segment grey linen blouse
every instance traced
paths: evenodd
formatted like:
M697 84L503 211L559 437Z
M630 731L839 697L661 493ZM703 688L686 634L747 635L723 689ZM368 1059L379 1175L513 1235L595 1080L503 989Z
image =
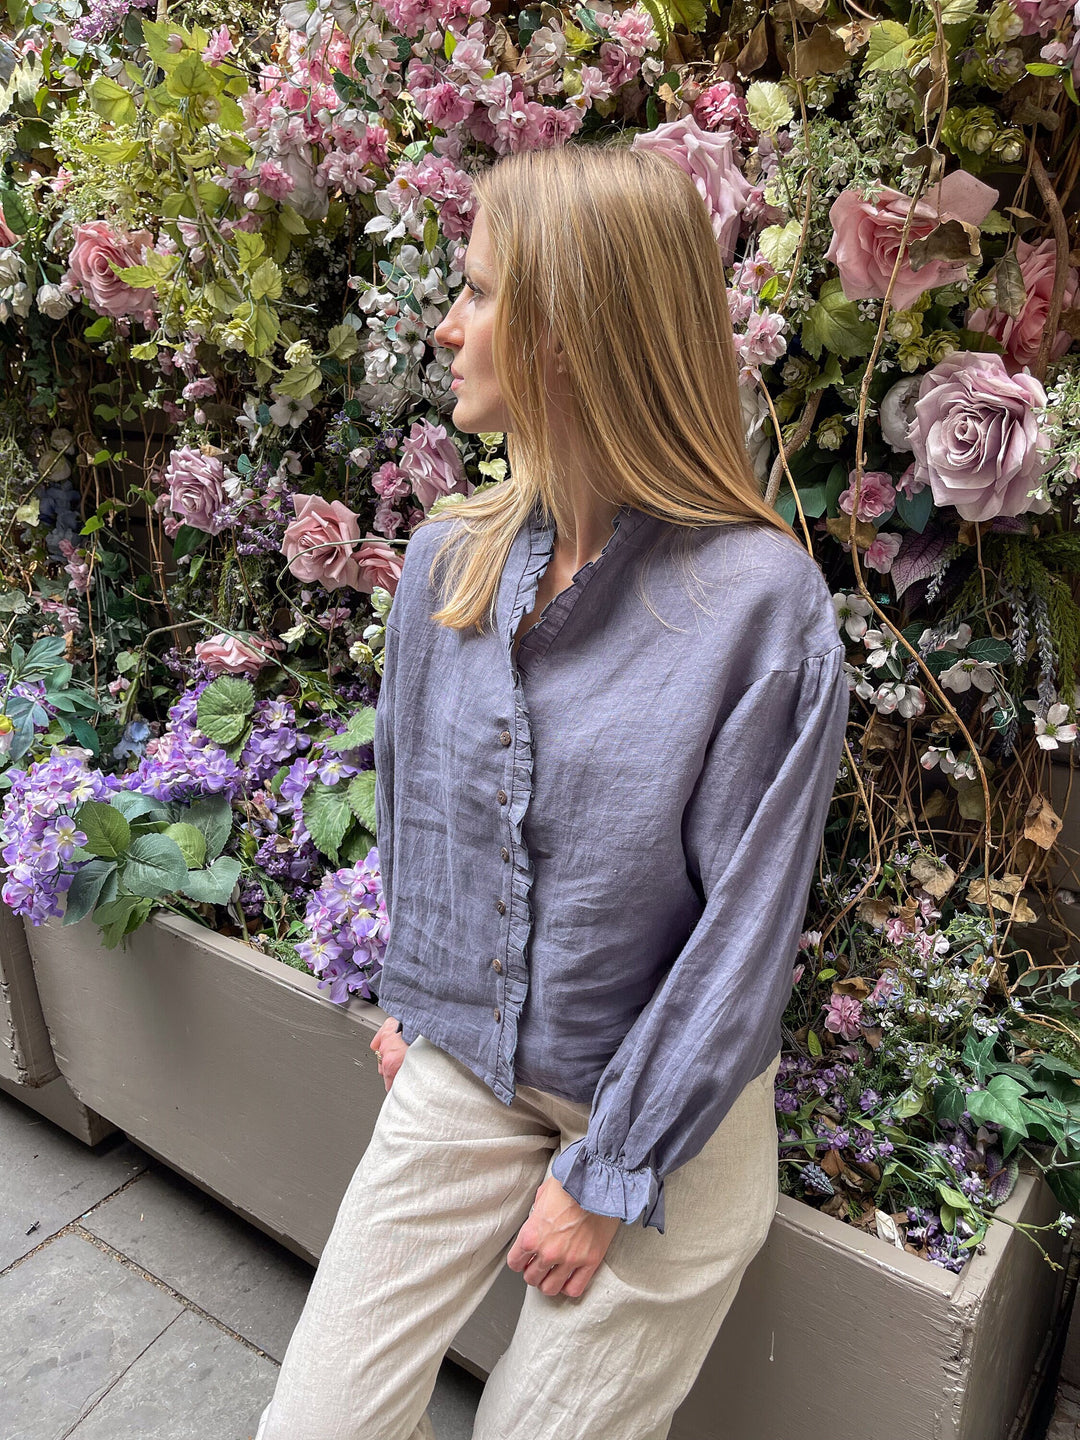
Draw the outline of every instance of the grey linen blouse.
M512 639L553 551L554 533L535 511L513 542L497 593L497 633L453 630L430 620L440 596L427 582L431 559L452 520L422 527L410 541L389 621L375 739L378 844L390 929L378 997L410 1043L420 1033L471 1069L508 1105L519 1082L591 1106L587 1134L556 1157L553 1174L588 1211L664 1229L663 1178L699 1152L745 1085L775 1058L813 871L838 769L850 698L829 586L815 561L796 541L756 521L686 530L623 505L606 545L548 605L513 654ZM678 537L689 546L690 575L672 549Z

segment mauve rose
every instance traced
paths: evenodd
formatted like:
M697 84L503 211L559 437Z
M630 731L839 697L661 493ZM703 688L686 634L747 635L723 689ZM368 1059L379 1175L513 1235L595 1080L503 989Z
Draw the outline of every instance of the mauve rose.
M181 447L171 452L164 476L168 489L168 507L186 525L212 535L218 534L230 524L229 520L218 515L226 503L223 465L220 459L190 447Z
M147 230L125 235L115 234L105 221L92 221L75 226L73 247L70 253L65 280L78 287L89 304L98 314L119 318L132 315L145 316L154 309L155 295L153 289L136 289L120 280L112 267L122 268L142 264L152 238Z
M833 261L839 271L844 294L848 300L884 298L896 259L912 198L883 186L875 201L865 201L855 189L844 190L833 203L829 216L834 232L825 258ZM908 236L909 242L925 237L939 224L954 219L980 226L995 204L999 192L961 169L949 175L922 198L916 206ZM967 264L933 260L914 271L906 257L898 272L890 301L895 309L905 309L925 291L965 278Z
M426 511L439 497L452 492L464 493L466 489L465 473L460 453L448 435L445 427L422 420L414 423L407 438L402 443L399 463L402 471L408 476L417 499Z
M296 578L306 582L316 582L331 591L343 586L361 590L361 576L356 554L361 539L356 515L340 501L329 502L318 496L297 494L292 497L296 518L287 528L282 539L282 551L289 561L289 569Z
M863 473L859 491L859 504L857 517L859 521L872 522L889 513L895 508L895 492L891 476L885 472L868 471ZM849 486L838 497L838 503L845 513L850 514L854 503L855 493L856 471L852 470L849 475Z
M1026 372L1010 375L1000 355L974 352L954 352L923 377L911 433L916 480L929 480L936 505L952 505L964 520L977 521L1050 509L1050 501L1028 498L1045 468L1046 450L1033 410L1046 404L1046 394L1040 382Z
M194 652L197 659L214 675L254 676L273 660L273 652L282 648L279 642L251 635L242 640L219 633L208 640L196 644Z
M967 324L970 329L984 331L999 340L1005 348L1007 365L1012 369L1035 363L1047 323L1054 280L1056 248L1053 238L1034 246L1020 239L1017 244L1016 256L1024 282L1025 298L1020 314L1014 318L999 309L979 309L968 314ZM1075 305L1078 291L1078 271L1069 269L1062 309L1070 309ZM1068 349L1072 341L1071 335L1063 329L1058 331L1050 351L1050 359L1060 358Z
M394 595L402 572L403 557L390 546L377 539L365 537L365 542L357 553L356 560L361 575L357 589L369 594L378 585Z
M638 132L632 143L633 147L648 149L667 156L689 175L710 208L713 230L725 264L732 263L742 215L752 188L740 169L736 157L736 141L731 131L703 131L690 114L683 119L663 124L648 132Z
M1050 34L1062 24L1071 7L1071 0L1012 0L1012 7L1022 24L1021 34L1026 36L1037 34L1046 36Z

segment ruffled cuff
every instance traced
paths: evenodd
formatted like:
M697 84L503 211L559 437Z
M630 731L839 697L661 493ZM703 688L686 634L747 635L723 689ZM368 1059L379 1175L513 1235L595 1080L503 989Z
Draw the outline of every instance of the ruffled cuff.
M664 1233L664 1212L663 1183L649 1167L629 1170L587 1152L583 1138L567 1146L556 1158L552 1167L553 1176L582 1208L592 1213L618 1218L628 1223L639 1221Z

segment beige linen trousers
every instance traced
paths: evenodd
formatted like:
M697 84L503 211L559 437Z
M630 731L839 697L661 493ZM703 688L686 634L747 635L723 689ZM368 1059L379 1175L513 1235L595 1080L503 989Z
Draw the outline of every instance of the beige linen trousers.
M370 1143L346 1192L255 1440L433 1440L426 1409L444 1353L496 1278L556 1152L585 1134L590 1108L523 1085L507 1107L466 1067L420 1035L410 1046L379 1115ZM510 1345L490 1374L477 1411L472 1440L665 1440L672 1416L698 1374L748 1264L765 1239L777 1200L777 1138L772 1092L779 1058L747 1085L703 1149L665 1179L665 1234L635 1223L621 1226L583 1296L548 1296L523 1283L524 1303Z

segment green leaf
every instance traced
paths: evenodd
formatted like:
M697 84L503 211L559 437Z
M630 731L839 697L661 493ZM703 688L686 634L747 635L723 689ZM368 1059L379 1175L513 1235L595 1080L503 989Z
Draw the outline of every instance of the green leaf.
M117 865L114 860L94 859L81 866L76 872L67 894L63 925L75 924L84 918L102 901L106 902L115 898Z
M234 234L241 270L252 272L265 253L265 243L261 235L238 231Z
M925 1094L909 1087L897 1099L890 1108L897 1119L905 1119L913 1117L922 1111L925 1100Z
M375 791L376 780L374 769L355 775L349 782L346 793L349 805L354 815L373 835L376 830Z
M823 1052L823 1048L820 1039L812 1029L807 1033L807 1047L811 1055L815 1057L820 1057Z
M163 831L164 835L173 840L179 848L189 870L197 870L203 866L206 855L206 839L200 829L188 822L178 822L170 825Z
M251 274L251 293L254 298L259 299L265 297L272 299L280 298L283 288L281 272L277 264L273 260L267 259L261 262Z
M129 124L134 122L137 117L137 110L131 95L128 90L107 76L98 74L88 88L91 106L96 113L109 122L117 124Z
M187 556L202 546L207 541L207 533L189 525L180 525L172 541L173 559L177 561Z
M123 937L133 931L147 919L153 907L153 900L130 895L122 895L98 907L93 914L94 921L101 926L103 942L107 948L115 948Z
M376 842L373 834L363 825L355 824L347 833L341 847L341 859L343 863L350 865L357 864L365 860L369 852Z
M208 869L191 871L183 884L179 887L182 894L199 903L224 905L228 903L241 871L241 862L235 858L221 856L216 859Z
M989 1122L1001 1125L1015 1132L1024 1139L1028 1133L1024 1108L1019 1100L1022 1090L1017 1082L1006 1076L996 1076L991 1079L986 1089L973 1091L967 1096L967 1110L977 1123Z
M202 692L197 705L197 725L202 734L219 746L227 746L238 738L246 726L254 706L254 690L250 684L235 677L220 676Z
M215 860L221 853L232 831L233 814L229 800L222 793L203 797L190 806L183 815L183 819L202 833L206 842L206 859Z
M991 637L985 636L972 640L966 648L966 656L985 663L1007 664L1013 660L1013 650L1009 642Z
M335 859L345 834L352 822L353 815L343 786L330 787L316 781L306 792L303 799L303 814L305 823L315 845L323 853Z
M355 749L374 742L376 708L368 706L360 709L350 716L346 730L337 735L330 737L325 743L325 748L337 752Z
M113 808L119 811L129 822L144 816L149 816L156 820L165 819L167 815L166 807L159 801L138 791L118 791L110 802Z
M62 636L45 637L36 641L31 647L19 669L20 678L36 678L47 674L60 664L65 651L65 642Z
M125 888L135 895L154 898L177 889L186 881L188 867L183 854L176 842L163 834L145 834L137 837L132 841L127 860L120 878Z
M202 61L200 57L191 51L185 51L168 74L165 82L168 93L177 98L189 98L201 95L210 95L216 93L217 87L214 75Z
M894 71L906 68L908 52L911 46L911 39L905 27L897 21L885 20L871 26L863 69L867 71L879 70Z
M851 358L869 353L876 331L875 323L860 318L857 303L845 298L839 277L825 282L821 287L818 300L806 314L801 335L803 347L817 360L825 350L834 355Z
M359 349L359 339L356 330L351 326L342 324L330 328L327 335L328 353L334 358L343 362L355 355Z
M85 848L93 855L107 859L117 859L125 855L131 842L131 831L127 819L116 809L109 804L97 801L85 801L75 814L76 825L87 837Z

